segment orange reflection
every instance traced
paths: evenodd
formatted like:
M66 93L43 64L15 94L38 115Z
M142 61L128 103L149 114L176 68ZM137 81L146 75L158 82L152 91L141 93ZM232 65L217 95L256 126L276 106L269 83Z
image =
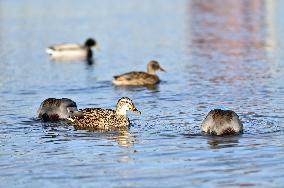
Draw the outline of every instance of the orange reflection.
M265 75L273 67L265 65L255 64L256 61L262 62L270 62L269 56L276 44L275 34L273 33L275 25L274 10L275 2L262 0L255 0L225 1L217 0L211 1L202 0L198 1L190 1L188 10L190 22L190 38L191 44L190 49L192 54L202 57L208 58L210 64L216 64L211 68L214 76L209 79L214 82L223 81L232 82L235 80L246 80ZM247 66L251 61L254 65ZM220 67L219 73L215 72ZM245 72L250 73L245 75Z

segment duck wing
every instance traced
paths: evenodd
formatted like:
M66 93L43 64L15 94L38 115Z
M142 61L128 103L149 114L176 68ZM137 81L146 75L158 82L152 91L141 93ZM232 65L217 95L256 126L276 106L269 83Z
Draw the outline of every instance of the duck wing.
M92 108L86 108L73 113L73 116L75 116L69 119L77 120L88 119L92 119L92 121L95 121L105 117L107 117L114 114L115 112L115 111L110 109Z
M128 80L140 79L144 79L148 77L149 75L148 73L144 72L138 72L134 71L136 72L132 71L134 72L130 72L120 75L114 76L114 79L121 81L125 80L130 81Z
M73 122L75 127L80 128L86 128L103 129L107 129L114 120L115 115L115 111L110 109L91 108L87 108L87 109L80 110L80 111L74 114L74 117L68 119L72 122Z
M114 76L113 84L118 85L127 85L138 86L147 85L151 85L159 83L159 79L157 75L152 75L145 72L128 72L130 73L121 74L123 75Z
M56 51L71 50L75 50L84 48L82 45L78 44L74 44L68 43L70 44L65 44L50 46L48 49Z

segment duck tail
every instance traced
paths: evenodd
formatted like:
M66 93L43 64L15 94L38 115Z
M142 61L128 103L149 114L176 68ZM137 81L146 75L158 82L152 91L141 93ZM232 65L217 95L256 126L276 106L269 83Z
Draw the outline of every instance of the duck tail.
M46 53L50 55L52 55L54 51L55 50L51 47L50 47L46 49Z

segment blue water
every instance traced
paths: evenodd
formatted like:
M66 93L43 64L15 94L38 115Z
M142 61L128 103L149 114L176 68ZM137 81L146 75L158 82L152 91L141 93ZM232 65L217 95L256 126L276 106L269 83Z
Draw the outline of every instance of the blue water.
M167 0L123 1L73 1L61 0L39 1L33 0L19 1L1 0L0 5L0 187L170 187L284 187L284 181L284 72L283 68L284 48L284 34L283 3L279 1L252 0L228 1L215 0L211 1L171 1ZM77 102L79 108L93 107L114 108L117 101L122 96L129 96L143 115L128 114L133 124L128 132L92 132L84 130L77 130L63 123L43 123L36 120L36 112L41 102L47 97L70 98ZM208 112L215 108L231 109L238 113L244 125L244 135L228 137L214 137L202 135L199 125ZM96 52L93 65L89 65L85 62L55 62L50 60L45 52L45 48L53 44L68 42L76 42L83 43L87 37L95 37L102 51ZM111 84L112 76L134 70L146 70L146 62L153 59L158 60L167 73L158 73L162 81L157 88L125 88L115 87Z

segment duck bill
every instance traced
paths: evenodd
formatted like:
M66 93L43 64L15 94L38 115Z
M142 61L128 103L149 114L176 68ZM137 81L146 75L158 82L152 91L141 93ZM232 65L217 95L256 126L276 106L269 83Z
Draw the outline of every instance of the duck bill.
M134 108L132 111L137 114L140 115L141 115L141 113L138 109Z
M161 67L160 66L160 71L165 72L167 72Z
M101 51L101 48L97 45L94 47L97 51Z

